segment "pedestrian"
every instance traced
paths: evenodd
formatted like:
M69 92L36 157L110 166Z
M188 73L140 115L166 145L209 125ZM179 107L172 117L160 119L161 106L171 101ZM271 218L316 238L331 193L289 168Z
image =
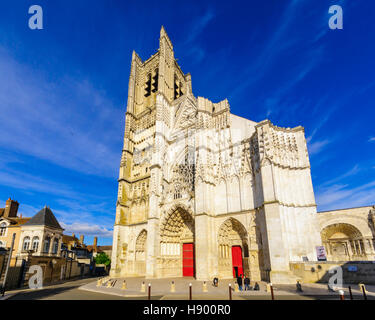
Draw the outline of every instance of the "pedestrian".
M245 291L249 291L250 289L250 278L246 276L245 275L244 283Z
M259 285L256 281L254 287L255 292L256 291L259 291L260 290Z
M216 276L213 280L213 285L214 287L218 287L218 279Z
M297 281L296 288L298 293L299 292L303 292L302 287L300 281Z
M237 283L240 291L242 291L242 279L241 274L238 278L237 276Z

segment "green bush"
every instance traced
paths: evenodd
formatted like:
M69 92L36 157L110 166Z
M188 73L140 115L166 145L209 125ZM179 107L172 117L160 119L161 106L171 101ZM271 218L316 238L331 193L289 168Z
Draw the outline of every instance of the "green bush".
M111 263L111 261L107 254L103 252L102 253L98 253L94 259L95 263L98 264L103 264L107 266Z

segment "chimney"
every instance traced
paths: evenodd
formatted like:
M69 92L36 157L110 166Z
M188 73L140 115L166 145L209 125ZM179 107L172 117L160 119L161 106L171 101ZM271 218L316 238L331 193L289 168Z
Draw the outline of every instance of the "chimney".
M10 197L7 201L6 199L6 204L3 216L6 218L13 218L17 217L17 215L19 204L17 201L13 200L12 201Z
M84 235L80 235L80 244L83 245L84 243Z
M94 237L93 248L96 252L97 246L97 242L98 238L96 237Z

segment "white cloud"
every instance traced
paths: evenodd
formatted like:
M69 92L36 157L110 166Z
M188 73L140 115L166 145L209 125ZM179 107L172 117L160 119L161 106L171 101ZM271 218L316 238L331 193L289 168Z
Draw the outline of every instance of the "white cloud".
M33 156L51 162L60 166L91 174L113 177L117 175L117 168L121 153L121 146L123 127L124 106L116 107L106 93L97 89L84 78L73 74L62 75L59 79L51 81L40 71L19 63L0 47L0 112L3 120L0 127L0 146L11 151Z
M199 19L195 20L189 33L186 39L185 44L191 44L195 40L208 24L214 17L215 16L212 10L207 10L204 15L202 15Z
M361 171L361 169L359 165L357 163L355 166L346 172L339 176L337 176L337 177L327 181L321 185L321 187L329 185L333 185L335 183L339 182L348 177L351 177L355 175Z
M316 201L319 208L319 211L324 210L329 210L347 208L362 206L371 205L375 204L375 181L374 181L359 187L351 188L348 185L338 184L327 187L321 187L317 189L316 196Z
M65 230L64 231L65 234L69 234L74 233L75 235L94 236L107 238L111 238L113 235L113 230L110 230L101 226L93 224L82 223L78 223L78 222L70 224L66 224L62 222L61 225Z
M201 46L196 43L196 39L215 16L214 12L211 10L207 10L204 15L193 21L190 28L185 41L178 47L185 48L183 51L186 58L187 56L191 61L200 62L205 56L205 50Z
M311 140L313 140L310 138L306 138L307 142L309 154L310 156L313 155L317 154L323 150L325 146L332 142L331 141L327 139L319 141L313 142L312 144Z
M2 170L0 172L0 185L9 186L13 188L24 190L28 192L39 192L48 194L52 194L72 198L76 198L82 195L73 190L69 186L53 181L37 176L23 172L14 170L7 168L6 171Z
M375 137L370 137L372 138L369 138L368 142L375 142Z

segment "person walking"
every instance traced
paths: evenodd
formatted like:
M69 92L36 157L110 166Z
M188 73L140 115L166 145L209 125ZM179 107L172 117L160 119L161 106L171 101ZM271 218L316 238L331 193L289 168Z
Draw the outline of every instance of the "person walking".
M237 283L240 291L242 291L242 279L241 275L237 277Z
M250 289L250 278L246 276L245 275L244 283L245 291L249 291Z
M218 279L216 276L213 280L213 285L214 287L218 287Z

